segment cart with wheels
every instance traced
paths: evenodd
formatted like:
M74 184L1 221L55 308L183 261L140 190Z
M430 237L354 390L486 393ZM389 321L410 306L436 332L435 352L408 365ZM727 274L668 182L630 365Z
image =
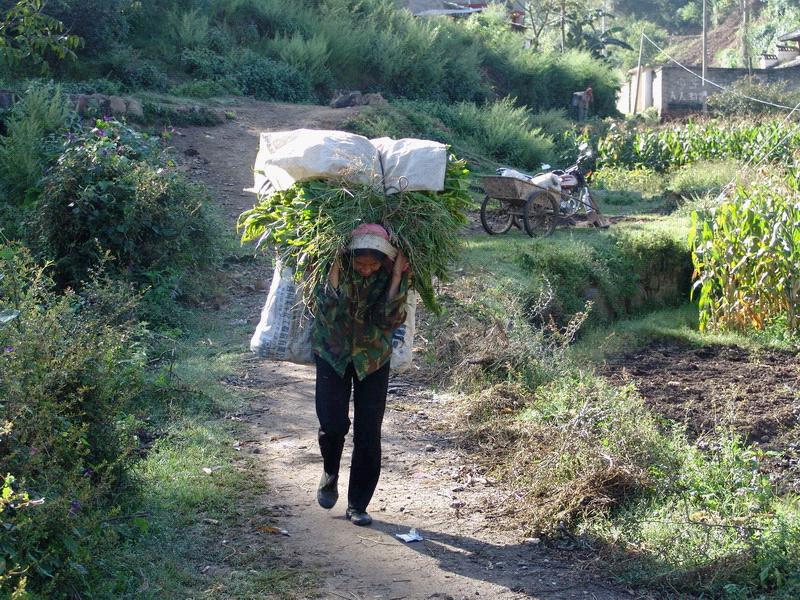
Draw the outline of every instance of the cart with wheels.
M480 179L486 195L481 205L480 214L481 223L486 232L492 235L507 233L513 225L525 230L530 237L549 235L555 228L559 215L559 196L556 192L527 181L510 177L494 176L487 176Z

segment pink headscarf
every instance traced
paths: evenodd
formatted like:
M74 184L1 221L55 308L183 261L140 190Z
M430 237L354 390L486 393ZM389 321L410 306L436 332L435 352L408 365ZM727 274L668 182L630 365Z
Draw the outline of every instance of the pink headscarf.
M389 241L390 237L386 229L382 226L378 224L371 224L363 223L354 229L351 234L352 237L367 235L376 235L383 238L384 240Z
M351 234L352 240L349 246L350 250L363 249L372 249L381 252L393 261L397 255L397 249L390 242L390 238L389 234L385 228L378 224L368 224L364 223L355 228Z

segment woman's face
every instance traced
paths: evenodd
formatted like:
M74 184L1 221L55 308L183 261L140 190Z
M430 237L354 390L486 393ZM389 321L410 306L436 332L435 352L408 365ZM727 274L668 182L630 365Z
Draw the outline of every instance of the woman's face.
M369 277L379 270L382 266L382 263L373 256L365 255L360 256L355 256L353 259L353 267L358 274L365 278Z

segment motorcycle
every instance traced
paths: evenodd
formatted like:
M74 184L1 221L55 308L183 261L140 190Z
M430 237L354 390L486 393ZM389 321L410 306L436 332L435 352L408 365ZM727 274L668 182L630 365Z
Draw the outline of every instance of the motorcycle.
M598 227L607 228L611 223L601 214L588 186L587 180L591 175L592 171L585 168L585 164L593 155L593 150L584 142L579 145L579 153L574 163L563 170L559 169L549 171L550 165L542 165L543 170L557 176L560 184L560 215L564 220L569 219L577 214L585 214L588 220Z

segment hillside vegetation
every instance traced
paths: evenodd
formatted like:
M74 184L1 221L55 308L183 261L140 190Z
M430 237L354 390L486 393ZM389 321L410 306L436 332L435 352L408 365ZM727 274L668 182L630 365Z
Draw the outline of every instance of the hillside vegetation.
M514 96L534 110L568 106L572 92L593 86L597 110L604 115L613 111L617 80L610 68L584 54L535 53L525 49L522 37L493 26L498 16L478 16L458 23L449 19L417 19L388 0L304 0L288 3L278 0L185 0L181 2L113 0L65 0L47 5L46 11L64 22L68 30L86 42L77 52L80 61L63 63L54 72L76 82L76 91L130 91L144 88L202 97L233 93L265 99L301 102L327 101L335 88L383 92L386 96L422 99L482 101L495 97ZM1 1L0 10L14 4L9 0ZM16 71L25 75L26 67Z

